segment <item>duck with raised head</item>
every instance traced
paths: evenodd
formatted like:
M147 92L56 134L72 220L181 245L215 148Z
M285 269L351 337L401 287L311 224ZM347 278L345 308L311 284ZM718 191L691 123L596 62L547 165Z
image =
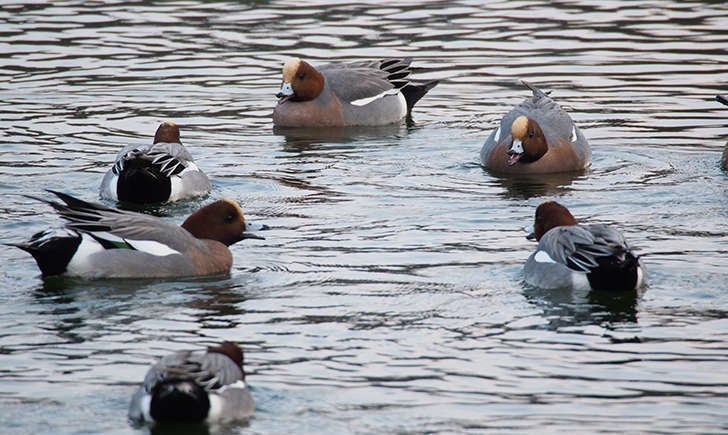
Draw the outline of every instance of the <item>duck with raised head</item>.
M279 100L273 112L273 121L276 126L285 127L321 127L376 126L397 123L410 114L413 107L438 81L431 81L421 85L412 84L409 80L411 58L341 63L333 63L314 67L307 62L298 58L293 58L286 61L283 68L283 81L277 96Z
M525 100L503 117L498 128L491 133L481 149L480 158L484 167L498 174L531 174L581 171L590 166L592 157L591 149L584 135L565 111L545 93L527 82L521 82L533 92L532 98Z

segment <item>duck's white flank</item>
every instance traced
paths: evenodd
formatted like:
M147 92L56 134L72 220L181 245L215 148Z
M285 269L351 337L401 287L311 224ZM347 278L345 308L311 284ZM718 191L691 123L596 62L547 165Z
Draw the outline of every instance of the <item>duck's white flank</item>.
M229 388L245 389L247 386L243 380L240 380L232 384L226 385L221 388L216 392L209 394L210 409L206 420L210 422L221 420L223 408L223 398L219 395Z
M153 422L154 420L150 414L151 408L151 404L152 396L149 394L145 394L140 401L140 405L144 420L146 421Z
M572 271L571 276L573 289L578 290L591 290L591 286L588 280L586 273L580 272Z
M102 191L102 198L112 199L113 200L118 201L117 188L119 176L115 174L113 174L107 186L106 185L103 193Z
M73 274L82 274L90 270L90 266L88 263L88 258L94 254L104 251L103 246L89 235L87 234L81 234L81 242L66 268L68 273Z
M170 177L170 195L167 201L172 202L179 200L188 196L190 192L185 192L185 188L184 184L182 180L184 176L188 173L193 172L202 172L199 168L195 163L190 161L185 163L185 169L178 174Z
M637 268L637 278L635 288L636 289L640 288L644 283L644 274L641 265L638 266L641 266Z

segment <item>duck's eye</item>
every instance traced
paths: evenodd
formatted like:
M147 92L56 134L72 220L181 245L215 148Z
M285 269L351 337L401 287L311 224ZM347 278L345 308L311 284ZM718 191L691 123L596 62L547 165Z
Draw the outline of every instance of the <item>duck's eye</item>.
M305 75L305 73L299 73L298 76L299 79L304 79Z
M235 217L233 214L229 214L224 217L224 222L227 224L231 223L234 221Z
M535 132L534 131L530 131L529 134L529 138L533 138L535 136Z

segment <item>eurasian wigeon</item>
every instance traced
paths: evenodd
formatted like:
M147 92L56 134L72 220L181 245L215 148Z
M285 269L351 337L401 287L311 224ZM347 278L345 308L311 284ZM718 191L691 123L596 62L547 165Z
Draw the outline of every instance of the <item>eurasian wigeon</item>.
M371 126L392 124L399 122L410 113L413 107L439 81L431 81L422 85L416 85L409 82L411 58L326 64L315 68L305 61L297 58L292 58L285 62L283 69L283 83L277 95L279 101L273 112L273 121L276 126L285 127L316 127Z
M728 170L728 144L727 144L724 149L721 160L721 168L724 170ZM728 98L725 97L721 95L716 95L716 100L721 103L728 106Z
M254 412L254 401L246 384L243 366L243 353L239 345L229 342L224 342L218 346L209 348L204 352L184 351L166 355L150 368L145 377L144 382L133 395L128 412L129 418L136 423L153 423L164 422L187 423L221 423L250 418Z
M105 174L100 187L100 196L105 199L138 203L170 202L208 194L212 186L206 174L198 168L190 154L181 143L178 124L167 120L158 127L152 145L137 146L131 145L124 148L119 152L111 169Z
M547 289L567 287L588 290L632 290L641 287L645 281L645 271L639 257L635 256L619 231L604 224L580 225L566 207L554 201L545 201L537 207L535 215L534 231L528 238L538 240L538 249L530 255L524 267L525 281L534 286Z
M481 149L480 158L483 165L493 172L505 174L527 174L578 171L587 168L591 163L592 156L590 147L585 137L566 112L545 93L522 80L525 86L532 90L533 97L524 101L503 117L499 126L488 138Z
M113 278L202 276L229 272L233 259L228 246L247 238L263 238L247 231L248 227L239 204L231 200L220 200L203 207L192 214L179 226L156 217L133 212L113 209L99 204L86 202L61 192L49 191L62 200L64 204L49 200L28 196L51 205L62 218L68 221L60 233L50 230L38 232L26 243L11 244L31 254L37 262L43 276L64 275L88 278Z

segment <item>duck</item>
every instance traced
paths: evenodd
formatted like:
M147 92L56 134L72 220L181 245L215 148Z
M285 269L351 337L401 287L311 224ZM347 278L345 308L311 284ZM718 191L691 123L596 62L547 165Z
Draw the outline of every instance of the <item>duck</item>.
M493 172L506 175L551 173L579 171L586 169L591 165L592 153L586 138L567 113L545 93L526 81L521 81L534 95L517 106L502 118L499 126L489 136L480 150L480 159L483 166Z
M276 95L279 99L272 116L274 125L280 127L335 127L358 126L379 126L397 123L410 114L415 104L431 89L439 83L437 79L421 85L415 85L408 80L412 58L333 63L315 67L300 58L291 58L284 63L282 86Z
M87 202L62 192L47 190L63 203L26 194L29 198L49 204L67 222L61 231L47 230L36 233L27 242L10 244L31 254L39 267L43 278L59 275L72 276L91 279L102 278L148 278L199 276L228 273L234 261L228 246L245 239L263 239L247 230L252 226L246 222L240 206L234 201L227 199L218 200L201 208L190 215L180 226L156 217L129 211L116 210L97 203ZM257 229L268 229L263 225Z
M142 204L172 202L207 195L212 187L207 175L195 164L191 155L181 143L179 126L174 121L165 121L159 125L155 133L153 144L142 146L131 145L124 148L119 152L111 169L108 170L103 178L99 191L102 199Z
M128 412L129 419L137 424L146 423L223 423L250 418L254 412L254 401L245 380L246 375L243 366L243 351L236 343L226 341L217 346L209 347L204 351L184 351L168 354L152 365L146 374L143 383L132 396Z
M621 233L615 228L602 224L580 225L568 209L560 203L553 201L545 201L538 206L535 213L534 230L527 238L538 240L538 247L528 258L524 267L525 283L544 289L567 288L586 290L624 291L640 289L645 283L646 275L644 267L639 257L634 254Z
M728 146L727 144L725 148L724 148L721 160L721 169L726 170L728 170ZM720 95L716 95L716 101L728 106L728 97L727 97Z

